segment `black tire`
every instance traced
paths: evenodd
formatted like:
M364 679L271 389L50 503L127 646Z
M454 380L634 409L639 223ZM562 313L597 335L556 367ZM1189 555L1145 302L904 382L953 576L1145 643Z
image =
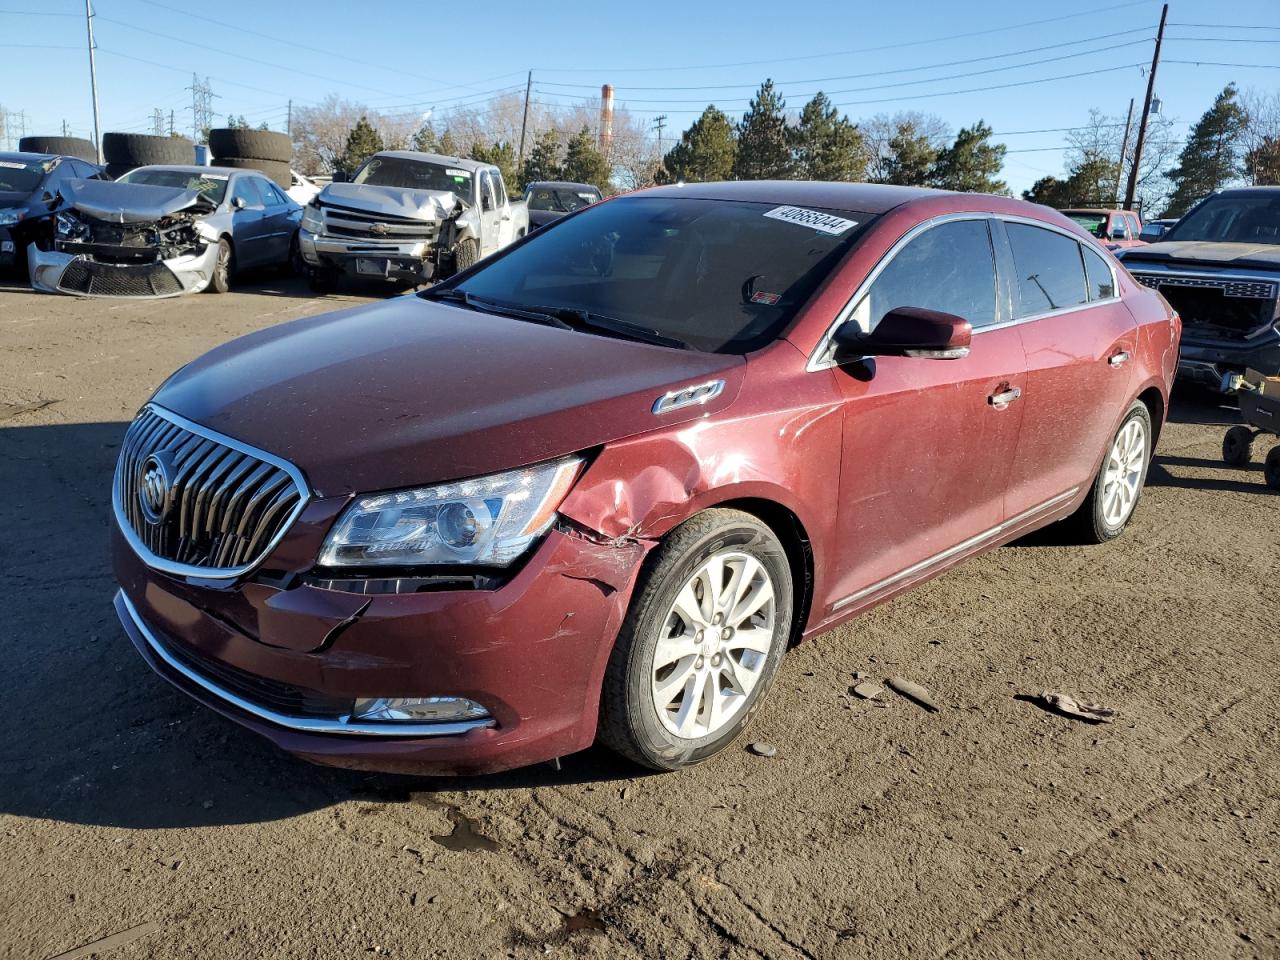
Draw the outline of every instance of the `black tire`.
M320 267L307 266L306 271L306 278L309 289L318 294L326 294L334 292L338 288L339 276L336 271Z
M1088 544L1101 544L1116 538L1122 533L1137 507L1143 489L1153 450L1153 434L1151 417L1147 407L1141 401L1135 400L1130 406L1108 446L1101 465L1088 495L1077 511L1064 521L1064 527L1080 542ZM1104 514L1104 492L1107 464L1116 440L1134 419L1141 420L1144 429L1145 453L1138 479L1137 491L1127 514L1117 523L1108 522Z
M1253 432L1247 427L1242 425L1235 425L1228 429L1223 439L1222 446L1222 457L1224 462L1232 467L1242 468L1247 466L1251 461L1252 455Z
M223 161L231 158L264 160L290 164L293 154L293 145L288 135L282 132L231 128L216 128L209 131L208 144L216 165L224 165Z
M264 174L283 190L288 190L292 183L292 177L290 165L286 162L282 162L244 158L220 158L214 162L216 166L253 170Z
M1267 486L1280 493L1280 446L1275 446L1268 453L1264 461L1264 478Z
M72 137L42 136L27 136L19 140L18 151L72 157L92 163L97 163L97 154L94 143L88 139Z
M737 510L716 508L697 515L670 533L646 562L608 664L602 689L598 735L600 742L644 767L669 771L701 762L727 747L745 727L767 693L790 639L794 614L794 593L790 565L784 548L771 529L754 516ZM775 624L773 640L761 666L757 681L731 720L722 728L696 740L678 737L664 726L653 697L653 658L675 598L708 558L727 549L747 554L759 562L772 580Z
M306 270L306 265L301 255L299 233L296 229L291 237L287 260L279 266L281 274L303 276Z
M195 160L194 143L185 138L113 132L103 134L103 153L108 164L122 164L134 167L155 164L193 164Z
M218 240L219 251L213 277L206 289L210 292L224 294L231 290L231 279L234 273L234 252L228 239L224 237Z
M464 239L456 245L454 254L455 272L459 273L473 266L480 259L478 242L473 239Z
M105 168L106 174L114 180L118 179L132 170L137 168L134 164L106 163Z

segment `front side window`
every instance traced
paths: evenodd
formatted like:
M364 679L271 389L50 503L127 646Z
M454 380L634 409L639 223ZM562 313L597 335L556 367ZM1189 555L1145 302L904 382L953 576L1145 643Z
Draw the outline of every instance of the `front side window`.
M194 189L216 204L220 204L226 194L229 178L225 175L209 175L184 171L161 169L137 169L126 174L120 178L119 182L187 189Z
M481 174L480 187L481 185L482 209L486 211L491 211L496 208L496 204L492 177L487 171Z
M901 248L873 282L866 294L854 308L853 317L864 331L870 332L888 312L900 307L912 307L948 313L968 320L975 329L993 324L996 317L996 286L993 252L986 220L961 220L943 223L928 229Z
M1103 239L1107 239L1107 216L1101 213L1064 211L1066 215L1073 221L1094 236Z
M1112 298L1116 296L1115 280L1112 272L1104 257L1090 246L1082 244L1084 255L1089 292L1089 299L1093 301Z
M1162 239L1168 241L1192 241L1267 244L1280 244L1280 194L1274 191L1261 191L1251 195L1225 195L1212 197L1195 208L1168 230Z
M247 208L256 208L265 206L254 178L250 177L238 177L235 182L232 193L232 201L242 200Z
M1127 218L1120 214L1112 215L1110 230L1110 239L1115 240L1126 240L1131 239L1131 234Z
M704 351L741 354L771 343L835 268L874 217L861 212L800 208L777 204L664 196L623 198L595 206L485 265L455 287L442 284L439 294L466 294L490 303L547 311L576 311L617 320Z
M472 197L472 176L469 171L432 162L396 157L385 157L375 156L366 161L353 178L354 183L410 189L449 191L469 203Z
M1025 317L1086 303L1087 293L1079 242L1071 237L1043 228L1011 222L1005 224L1015 264L1015 284L1018 302L1017 317Z

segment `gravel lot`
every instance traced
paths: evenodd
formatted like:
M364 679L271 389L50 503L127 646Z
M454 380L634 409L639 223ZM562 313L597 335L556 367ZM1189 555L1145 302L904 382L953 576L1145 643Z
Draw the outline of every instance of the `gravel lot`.
M1177 402L1134 522L1121 541L1089 549L1061 546L1045 535L990 553L792 652L750 735L778 747L768 760L739 747L681 775L645 776L596 750L550 765L481 780L410 780L324 770L290 758L177 693L142 664L115 621L107 551L110 473L126 421L168 372L217 343L257 328L371 299L359 294L312 299L298 281L259 280L239 292L150 303L91 302L0 288L0 564L6 613L0 626L0 689L11 729L0 753L0 957L283 958L560 956L673 958L1280 957L1280 735L1277 730L1280 498L1264 487L1260 470L1227 470L1217 458L1224 426L1236 416L1205 397ZM1093 726L1060 718L1017 696L1059 689L1119 709L1116 723ZM855 670L879 680L897 674L928 686L942 709L933 714L888 691L875 703L850 696Z

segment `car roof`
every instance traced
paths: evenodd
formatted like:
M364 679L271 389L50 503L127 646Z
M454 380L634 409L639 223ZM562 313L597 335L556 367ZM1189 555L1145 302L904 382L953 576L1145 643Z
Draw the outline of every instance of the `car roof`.
M186 173L213 173L221 175L254 175L262 177L267 177L263 172L249 168L238 168L198 165L152 164L138 167L134 170L162 170Z
M13 162L32 163L39 163L46 162L51 160L60 159L61 155L11 151L13 152L0 152L0 160Z
M1261 194L1280 194L1280 186L1243 186L1220 190L1212 196L1229 196L1236 197Z
M601 192L598 187L591 184L567 181L534 181L526 184L526 190L531 189L552 189L563 188L573 190L589 190L597 193Z
M632 195L680 197L720 200L737 200L790 205L815 206L874 214L880 214L910 201L932 197L946 196L954 192L927 188L865 183L773 180L678 184L641 190Z
M483 169L494 169L494 164L459 157L412 151L380 151L375 156L430 162L455 167L473 173Z
M1137 211L1126 211L1115 208L1075 207L1063 208L1058 211L1064 214L1070 214L1074 213L1083 214L1093 214L1106 215L1114 213L1134 213Z

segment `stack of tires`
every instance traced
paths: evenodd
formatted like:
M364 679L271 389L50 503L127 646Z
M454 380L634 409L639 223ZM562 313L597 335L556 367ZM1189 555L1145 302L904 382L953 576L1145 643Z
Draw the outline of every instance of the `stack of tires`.
M103 137L103 151L108 174L114 179L138 167L155 164L172 165L189 165L195 162L194 143L188 138L112 132L106 132Z
M20 139L18 148L20 152L72 157L91 163L97 163L97 153L94 143L90 140L82 138L54 136L27 136Z
M209 147L216 166L250 169L263 173L283 190L288 190L291 185L292 142L288 135L276 131L235 128L218 128L209 130Z

